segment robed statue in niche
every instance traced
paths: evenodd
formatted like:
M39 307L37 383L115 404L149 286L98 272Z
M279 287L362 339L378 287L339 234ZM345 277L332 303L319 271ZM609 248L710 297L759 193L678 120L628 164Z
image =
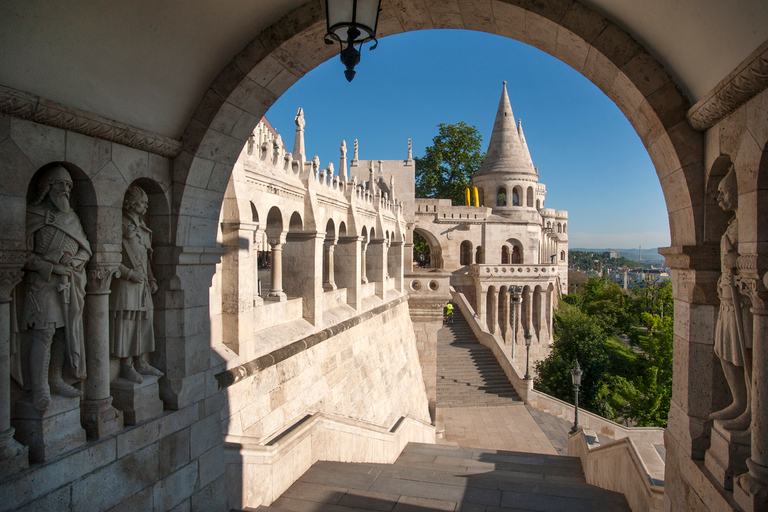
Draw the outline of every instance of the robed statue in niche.
M143 383L142 375L163 376L162 372L148 364L148 354L155 350L155 340L153 326L153 304L152 295L157 292L158 286L151 267L152 249L151 245L152 233L145 223L144 218L148 208L148 198L143 189L137 186L131 186L126 193L123 205L122 232L122 261L119 267L119 278L114 279L110 296L110 346L112 356L120 359L120 377L136 383Z
M70 382L86 377L83 319L86 277L85 266L92 253L78 217L69 203L73 184L70 174L59 164L43 172L38 183L38 194L27 207L26 226L26 256L24 281L19 300L21 304L19 326L24 335L22 380L26 390L30 392L33 406L42 413L51 405L51 394L72 398L81 396L82 392L63 379L65 375Z
M735 171L733 165L719 184L718 204L724 211L732 211L733 215L721 240L720 248L721 262L721 274L718 281L718 290L720 305L715 331L714 352L719 357L732 397L732 402L725 408L710 415L711 420L721 420L723 428L734 431L742 431L749 428L751 421L750 395L752 334L752 321L749 304L745 304L742 296L738 290L738 191Z

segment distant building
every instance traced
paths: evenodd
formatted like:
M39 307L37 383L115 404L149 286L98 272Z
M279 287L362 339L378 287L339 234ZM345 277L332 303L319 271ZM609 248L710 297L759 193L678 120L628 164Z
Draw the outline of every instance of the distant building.
M617 259L621 257L621 255L619 251L607 251L603 253L603 256L607 258L613 258Z

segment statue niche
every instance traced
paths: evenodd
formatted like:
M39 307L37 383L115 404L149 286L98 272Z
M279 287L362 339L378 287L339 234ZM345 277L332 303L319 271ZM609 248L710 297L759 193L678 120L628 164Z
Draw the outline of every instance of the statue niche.
M715 331L715 353L720 360L733 400L727 407L710 415L711 419L720 421L723 428L732 431L743 431L749 428L751 421L750 399L752 328L752 321L749 304L745 304L743 296L739 293L738 274L738 195L735 170L732 166L719 185L718 205L726 211L733 211L734 215L721 239L720 249L721 259L721 275L718 281L718 294L721 301Z
M65 374L71 383L86 378L85 351L83 328L83 316L86 276L85 266L92 254L78 217L69 204L73 182L67 170L59 164L43 172L39 180L37 197L27 206L25 279L18 296L21 303L19 326L23 340L22 360L16 362L21 368L21 375L16 371L16 379L30 395L32 407L43 413L50 407L52 394L68 398L79 398L83 392L64 380Z
M148 208L148 198L143 189L134 185L127 190L123 205L122 234L122 261L119 267L119 278L114 280L110 296L110 354L120 360L120 377L138 384L143 382L142 374L159 377L164 374L150 365L147 360L148 354L155 351L155 343L153 324L153 314L154 310L152 296L159 290L151 268L152 249L151 244L152 231L147 227L143 218Z
M125 425L131 425L163 414L163 404L159 397L158 378L164 374L149 364L148 357L155 349L155 340L153 324L154 309L152 296L159 289L152 270L152 233L143 220L149 205L147 195L143 189L135 185L130 187L126 193L123 204L122 233L122 261L118 268L119 277L112 280L109 311L110 354L119 364L118 377L112 379L110 387L115 408L123 411Z

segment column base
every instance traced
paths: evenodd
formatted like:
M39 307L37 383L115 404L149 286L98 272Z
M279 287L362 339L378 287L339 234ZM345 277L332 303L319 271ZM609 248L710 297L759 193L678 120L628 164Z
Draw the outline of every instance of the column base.
M28 447L22 445L13 438L16 429L10 428L4 432L0 433L0 479L4 478L19 472L29 467L28 451Z
M136 383L119 377L113 381L111 387L114 407L123 412L125 425L134 425L141 422L161 415L165 406L159 397L158 376L142 375L143 383Z
M749 473L741 475L735 479L734 486L734 497L737 503L743 508L745 512L760 512L768 510L768 468L754 463L751 459L747 459L746 464L749 469Z
M332 291L337 289L337 285L334 283L324 283L323 285L323 289L326 291Z
M100 439L122 429L124 425L124 419L122 411L115 409L112 405L113 397L109 397L99 400L83 400L81 406L81 421L86 433L88 439Z
M27 399L16 402L12 424L16 431L15 438L21 443L29 447L29 461L34 462L44 462L86 443L86 433L80 424L80 397L70 398L52 395L50 405L42 414Z
M282 302L287 301L287 295L283 292L271 292L267 295L266 299L267 301Z
M738 432L732 432L722 427L721 421L715 419L711 433L711 444L705 455L705 465L717 482L727 490L732 490L734 477L748 471L746 461L751 454L751 435L750 431Z

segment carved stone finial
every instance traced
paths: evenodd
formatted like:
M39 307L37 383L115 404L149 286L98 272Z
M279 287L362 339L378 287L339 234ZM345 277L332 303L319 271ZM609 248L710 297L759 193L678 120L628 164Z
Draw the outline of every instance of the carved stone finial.
M412 152L412 141L409 137L408 142L408 155L407 160L411 160L413 159Z
M353 161L358 161L358 150L359 148L358 143L358 139L355 139L354 142L354 146Z

